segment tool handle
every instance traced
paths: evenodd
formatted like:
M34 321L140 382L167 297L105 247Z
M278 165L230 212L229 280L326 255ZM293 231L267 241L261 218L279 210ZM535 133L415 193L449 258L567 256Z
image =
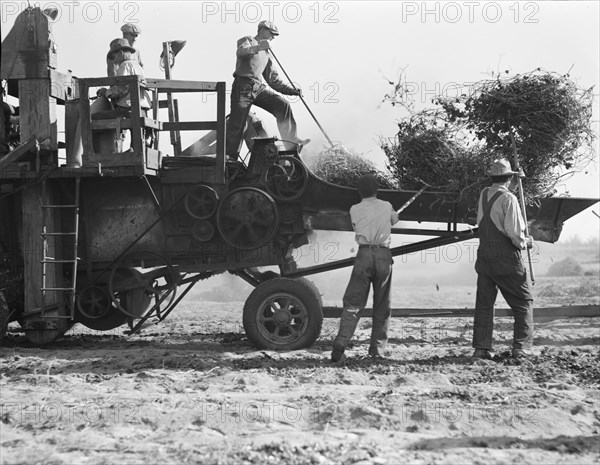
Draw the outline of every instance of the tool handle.
M311 116L327 140L332 147L334 147L333 143L317 119L313 113L304 99L300 94L299 97L303 103ZM269 49L269 51L286 77L290 83L293 89L297 91L298 90L285 70L276 56L272 49Z
M426 183L421 189L417 192L406 202L401 206L399 210L395 211L398 215L403 211L411 204L412 204L415 199L422 194L427 187L428 187Z
M519 197L520 204L523 217L525 224L525 232L526 236L529 236L529 232L528 223L525 204L522 183L520 176L520 167L517 152L515 139L513 134L512 127L509 130L513 152L515 168L517 172L518 183ZM527 254L530 274L530 278L533 286L535 283L535 277L531 257L530 249L528 247Z

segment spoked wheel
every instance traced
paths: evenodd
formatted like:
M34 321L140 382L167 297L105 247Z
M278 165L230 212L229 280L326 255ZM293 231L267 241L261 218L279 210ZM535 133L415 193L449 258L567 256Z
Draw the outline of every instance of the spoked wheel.
M125 257L113 268L109 280L109 295L116 308L125 315L131 318L142 318L152 313L158 316L169 308L175 299L179 276L173 267L160 255L146 252L143 256ZM148 260L158 264L149 271L141 272L134 268L123 266L134 260L143 262Z
M193 188L186 196L184 200L184 205L188 214L194 218L202 220L209 218L216 212L219 198L217 192L212 187L205 185L200 185Z
M106 316L110 311L112 302L105 286L93 285L85 288L78 294L76 302L78 310L85 317L89 319L100 319Z
M219 232L225 241L234 247L247 250L259 248L271 241L276 234L279 224L279 215L275 202L271 196L260 189L248 187L243 187L230 192L222 201L217 212L217 224Z
M91 329L99 331L106 331L114 329L124 324L127 320L127 316L118 310L111 300L107 283L96 283L91 286L84 287L77 296L75 316L76 321Z
M290 201L299 198L305 191L308 181L308 173L305 166L298 158L291 156L282 156L266 171L265 178L265 183L267 190L275 199L283 201Z
M243 323L247 337L259 348L275 350L293 350L308 347L314 343L320 334L323 320L322 307L319 297L305 281L283 278L275 278L266 281L259 285L250 295L245 303L243 315Z

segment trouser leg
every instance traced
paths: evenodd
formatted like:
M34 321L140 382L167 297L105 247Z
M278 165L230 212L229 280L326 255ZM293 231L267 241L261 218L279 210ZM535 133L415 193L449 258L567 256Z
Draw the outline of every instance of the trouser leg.
M235 80L232 89L230 113L226 130L226 155L236 158L239 154L239 149L248 115L253 103L253 83Z
M473 347L491 350L492 346L492 342L494 318L494 307L497 294L497 288L494 282L490 276L482 273L478 273L476 299L474 316L473 335Z
M380 351L384 349L387 343L390 323L391 311L391 299L390 295L391 289L392 269L393 261L390 249L377 249L375 252L375 274L373 280L373 289L374 293L373 302L373 321L370 345L371 348L376 348Z
M281 140L296 143L297 139L297 128L290 104L285 99L282 95L265 86L258 91L253 104L271 113L276 118Z
M532 347L534 326L533 321L533 298L531 294L527 277L526 272L514 274L499 277L495 280L504 298L513 311L514 319L514 330L513 349L527 349Z
M338 334L335 339L334 345L338 346L345 347L354 335L359 319L358 313L365 307L368 297L371 279L369 271L369 257L360 251L355 259L351 277L343 298L343 307Z

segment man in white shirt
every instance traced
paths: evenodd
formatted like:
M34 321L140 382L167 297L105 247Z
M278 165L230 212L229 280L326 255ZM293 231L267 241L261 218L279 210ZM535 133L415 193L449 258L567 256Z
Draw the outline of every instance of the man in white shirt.
M533 239L525 234L525 222L521 213L516 196L509 190L515 174L507 160L500 159L493 162L488 173L494 185L483 190L479 200L477 221L479 226L479 244L475 269L478 275L474 322L473 345L475 349L473 357L491 359L492 355L491 351L495 300L499 289L514 313L514 338L512 351L513 357L525 357L532 354L531 350L533 343L533 300L529 287L526 270L521 257L521 250L533 247Z
M355 259L351 277L343 298L343 307L338 334L334 341L331 357L332 361L337 362L343 359L345 350L355 331L359 320L359 313L366 305L371 285L373 286L373 319L369 355L374 358L382 358L382 352L387 343L391 312L391 301L390 296L393 258L389 247L391 240L391 226L398 221L398 216L389 202L377 199L378 181L372 176L367 175L360 178L357 187L362 201L350 208L350 215L359 249Z

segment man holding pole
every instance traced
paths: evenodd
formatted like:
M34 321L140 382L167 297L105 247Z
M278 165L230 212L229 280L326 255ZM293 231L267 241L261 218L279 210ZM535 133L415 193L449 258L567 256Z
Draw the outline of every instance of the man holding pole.
M530 291L527 272L522 260L521 251L532 248L534 240L527 233L526 224L516 196L509 191L517 172L512 171L510 164L506 159L498 159L493 161L488 173L493 183L491 187L485 188L480 195L477 219L479 227L479 244L475 269L478 275L474 322L473 345L475 349L473 357L491 359L492 355L491 351L495 300L499 289L514 313L514 338L512 352L514 358L533 356L531 349L533 344L533 299Z
M275 25L270 21L261 21L258 26L258 32L255 37L247 36L237 40L237 57L231 96L231 109L227 128L226 153L230 158L237 159L247 117L252 105L262 108L276 117L281 138L288 149L301 145L306 145L310 140L302 140L297 137L296 123L290 105L281 94L302 96L301 90L297 87L288 85L280 79L271 59L270 51L270 43L279 33Z

